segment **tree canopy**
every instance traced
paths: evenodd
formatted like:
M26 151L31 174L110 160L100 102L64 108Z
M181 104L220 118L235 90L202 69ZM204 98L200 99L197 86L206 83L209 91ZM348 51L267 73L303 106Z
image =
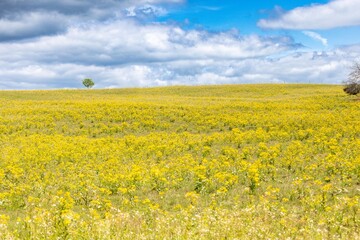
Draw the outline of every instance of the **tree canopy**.
M82 83L83 83L84 86L88 88L92 88L95 84L93 80L89 78L85 78L87 79L84 79Z
M344 87L344 92L345 92L350 95L358 95L356 94L360 93L360 62L355 62L352 67L352 69L348 76L348 78L346 82L345 80Z

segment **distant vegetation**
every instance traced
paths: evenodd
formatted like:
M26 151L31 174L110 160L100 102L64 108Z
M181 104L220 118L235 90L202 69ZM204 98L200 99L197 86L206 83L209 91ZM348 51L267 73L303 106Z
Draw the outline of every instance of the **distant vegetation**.
M360 63L356 61L352 67L352 70L349 75L347 80L344 85L344 90L347 94L352 95L358 95L356 94L360 93Z
M360 103L347 99L339 86L319 85L269 85L244 85L95 90L91 91L68 90L54 91L1 91L0 99L0 239L360 239L359 203L360 161Z
M88 88L92 88L95 84L92 79L87 78L85 79L84 79L82 83L83 83L84 86Z

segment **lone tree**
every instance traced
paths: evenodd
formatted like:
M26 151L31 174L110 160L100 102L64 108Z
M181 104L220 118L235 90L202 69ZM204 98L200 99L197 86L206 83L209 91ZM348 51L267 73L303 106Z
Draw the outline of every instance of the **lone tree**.
M345 81L343 91L350 95L358 95L356 94L360 93L360 62L355 62L353 66L352 65L352 70L349 75L347 81Z
M92 79L87 78L85 79L84 79L82 83L83 83L84 86L88 88L92 88L95 84Z

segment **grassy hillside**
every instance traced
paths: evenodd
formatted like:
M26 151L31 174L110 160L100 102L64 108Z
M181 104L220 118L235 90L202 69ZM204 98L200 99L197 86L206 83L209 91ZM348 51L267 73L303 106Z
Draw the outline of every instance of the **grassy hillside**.
M135 89L26 91L0 91L0 239L18 239L168 239L281 238L335 238L354 239L360 237L359 200L360 176L360 103L353 98L345 95L340 86L326 85L229 85L225 86L174 87Z

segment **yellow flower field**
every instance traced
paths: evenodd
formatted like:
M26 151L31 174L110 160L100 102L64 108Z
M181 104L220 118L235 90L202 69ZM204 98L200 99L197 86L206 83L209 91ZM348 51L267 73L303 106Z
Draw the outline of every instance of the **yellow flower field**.
M297 239L360 239L360 101L343 93L341 86L319 85L229 85L221 86L179 87L103 90L0 91L0 239Z

